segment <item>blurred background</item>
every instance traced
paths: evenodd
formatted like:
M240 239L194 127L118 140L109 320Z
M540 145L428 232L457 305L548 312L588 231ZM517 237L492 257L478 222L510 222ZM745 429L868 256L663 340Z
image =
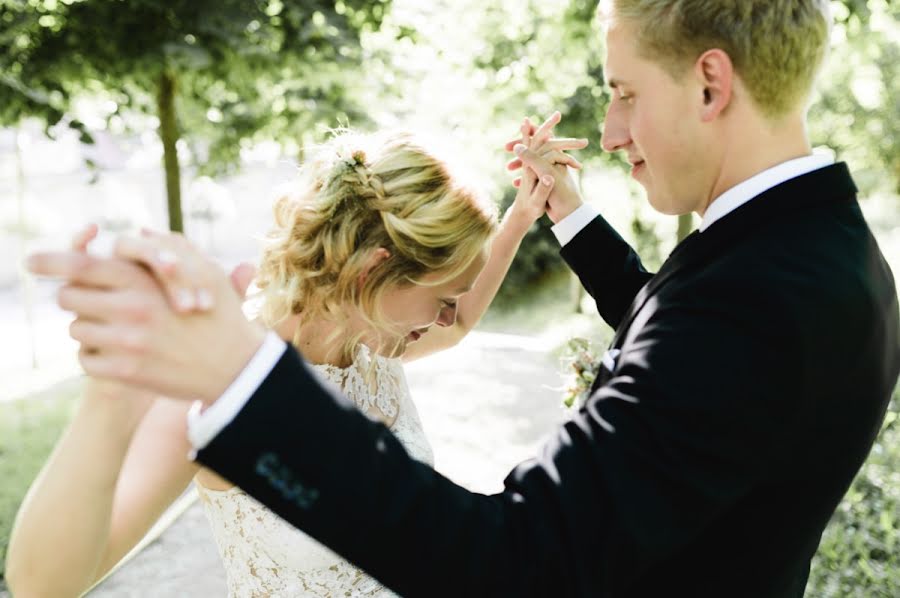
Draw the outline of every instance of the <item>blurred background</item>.
M255 260L280 186L289 184L305 151L341 125L363 130L404 128L439 139L503 208L514 198L502 144L514 136L523 116L542 119L558 108L564 116L558 134L590 138L591 146L575 155L586 167L576 175L588 201L597 205L654 270L696 223L689 217L664 217L652 211L621 157L602 154L599 142L608 95L603 78L603 40L594 18L597 0L435 0L346 0L335 2L287 0L0 0L0 381L0 594L9 528L21 498L71 414L81 387L74 345L67 337L68 316L54 306L55 283L31 279L22 269L22 257L38 248L63 247L73 232L89 221L115 233L144 226L182 231L226 266ZM860 188L861 205L896 275L900 266L900 5L890 0L835 0L832 48L809 116L815 149L848 162ZM812 568L810 596L900 596L900 429L896 397L873 453L827 529ZM472 349L503 360L538 360L554 389L558 357L568 337L587 336L600 344L610 335L558 256L558 248L545 218L531 230L497 299L474 337ZM465 465L457 439L468 434L477 442L503 419L478 420L482 404L460 407L453 418L425 392L419 394L427 429L447 441L448 467L477 486L488 476ZM500 413L525 419L538 413L550 423L563 416L557 393L543 389L542 408L533 400L511 400ZM466 372L463 355L455 366L443 360L418 366L424 383L428 368ZM526 449L539 440L538 430L521 443Z

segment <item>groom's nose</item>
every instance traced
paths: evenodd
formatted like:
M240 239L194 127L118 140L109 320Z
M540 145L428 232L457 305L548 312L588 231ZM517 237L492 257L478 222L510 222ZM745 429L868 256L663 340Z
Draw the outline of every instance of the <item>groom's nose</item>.
M624 111L625 106L620 102L613 99L607 111L604 121L604 125L601 140L601 145L604 150L611 153L616 151L625 149L631 142L630 133Z

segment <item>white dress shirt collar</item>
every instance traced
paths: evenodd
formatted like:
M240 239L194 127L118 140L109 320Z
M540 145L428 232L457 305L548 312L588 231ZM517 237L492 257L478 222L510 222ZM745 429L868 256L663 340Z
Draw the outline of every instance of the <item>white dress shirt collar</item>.
M814 154L808 156L792 159L765 170L738 184L720 195L710 204L705 213L699 228L700 233L704 231L715 222L739 207L768 190L788 180L832 164L834 161L830 156Z

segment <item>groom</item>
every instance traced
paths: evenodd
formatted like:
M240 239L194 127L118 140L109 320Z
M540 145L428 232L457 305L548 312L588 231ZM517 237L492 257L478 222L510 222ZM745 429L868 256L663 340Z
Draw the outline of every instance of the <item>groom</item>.
M402 595L413 596L747 596L802 596L820 534L873 444L900 370L898 306L894 281L856 202L856 189L845 165L811 154L805 126L806 107L829 34L825 0L749 0L720 2L616 0L607 18L607 79L614 92L602 133L605 150L625 152L653 207L667 214L699 213L701 228L678 246L657 274L646 273L637 255L579 195L564 172L517 146L518 160L539 174L557 177L548 209L564 256L617 333L585 409L556 431L536 458L519 465L506 478L504 492L491 496L470 493L409 456L386 428L367 419L332 389L321 385L294 349L246 323L222 276L182 245L175 252L209 278L216 306L202 315L176 316L160 302L123 290L122 260L83 260L37 255L30 265L37 272L63 275L107 298L106 339L82 354L86 371L149 386L167 394L202 399L188 425L197 460L236 483L299 528L346 556ZM200 343L229 359L180 350ZM126 323L133 332L129 349L119 346Z

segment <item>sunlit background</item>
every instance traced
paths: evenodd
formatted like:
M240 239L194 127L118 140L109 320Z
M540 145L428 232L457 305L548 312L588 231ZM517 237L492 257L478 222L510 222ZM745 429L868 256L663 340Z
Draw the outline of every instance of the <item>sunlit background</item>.
M656 215L627 173L623 157L604 155L598 146L608 94L603 85L603 41L594 18L596 0L481 0L304 2L298 1L0 0L0 380L0 593L7 535L18 502L67 418L78 392L75 344L67 338L68 317L53 305L56 284L30 279L21 268L22 256L38 248L64 246L75 229L94 221L109 231L178 228L226 266L256 257L279 185L289 184L303 153L341 125L360 129L405 128L437 139L504 208L514 197L502 144L513 137L523 116L543 118L558 108L563 114L559 134L590 138L591 147L575 154L586 167L576 175L585 194L655 268L695 222ZM887 0L834 0L833 48L809 116L815 149L848 162L861 190L861 204L896 274L900 265L900 6ZM547 348L541 392L554 408L548 417L532 399L515 402L506 415L515 422L533 417L556 419L556 355L569 336L588 335L601 342L608 334L571 282L545 220L531 230L498 299L469 348L486 359L538 359L534 346ZM895 400L874 453L826 533L812 572L810 596L900 596L900 448ZM475 486L488 483L487 470L467 467L457 438L485 426L504 427L502 417L479 422L478 407L431 401L420 393L426 428L447 445L447 469ZM441 370L465 376L470 358L460 353L416 367L423 381ZM513 450L507 461L495 464L495 483L520 454ZM530 449L539 436L537 431L509 441Z

